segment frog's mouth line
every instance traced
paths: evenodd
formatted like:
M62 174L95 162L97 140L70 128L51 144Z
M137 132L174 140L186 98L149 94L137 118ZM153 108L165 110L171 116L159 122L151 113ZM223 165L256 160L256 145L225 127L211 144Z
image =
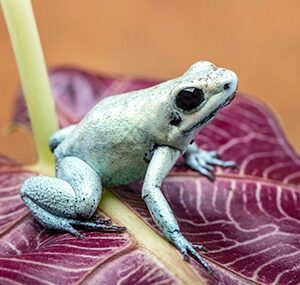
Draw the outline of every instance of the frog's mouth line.
M231 97L230 97L224 102L223 107L224 107L230 104L233 100L234 99L237 92L235 91Z
M232 96L225 100L225 102L221 104L217 107L211 112L210 113L207 117L203 119L199 122L189 129L182 132L183 134L184 135L191 132L192 131L202 125L203 125L212 119L220 109L230 104L231 102L235 97L236 91Z

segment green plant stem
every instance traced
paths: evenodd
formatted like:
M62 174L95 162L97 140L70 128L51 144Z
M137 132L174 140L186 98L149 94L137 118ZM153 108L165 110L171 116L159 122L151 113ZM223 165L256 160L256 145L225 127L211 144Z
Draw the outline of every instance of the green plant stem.
M38 156L38 163L39 167L53 165L54 159L48 147L48 141L49 137L58 127L54 103L51 93L50 86L42 49L34 16L30 0L1 0L3 10L5 19L12 44L16 60L30 118Z

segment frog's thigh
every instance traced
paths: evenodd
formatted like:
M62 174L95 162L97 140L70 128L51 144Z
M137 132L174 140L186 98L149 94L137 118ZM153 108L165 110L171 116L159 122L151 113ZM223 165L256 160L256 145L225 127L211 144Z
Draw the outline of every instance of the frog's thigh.
M43 210L47 212L51 213L57 216L69 218L75 218L76 214L75 209L75 194L73 189L70 184L64 181L57 178L51 177L42 177L33 177L26 180L22 186L21 191L21 195L24 201L31 210L33 204L35 204ZM37 215L39 211L35 208L34 208Z
M101 180L98 174L86 163L82 160L76 157L67 157L62 159L56 170L57 172L56 177L67 182L71 185L74 190L75 194L75 210L77 217L84 219L90 218L95 212L100 201L102 193L102 189Z
M66 229L64 224L68 224L73 219L87 219L93 215L96 210L101 197L101 181L99 176L91 167L81 160L75 157L68 157L61 160L57 168L57 178L53 177L33 177L25 181L21 189L21 194L24 201L30 209L37 220L47 227L59 229Z

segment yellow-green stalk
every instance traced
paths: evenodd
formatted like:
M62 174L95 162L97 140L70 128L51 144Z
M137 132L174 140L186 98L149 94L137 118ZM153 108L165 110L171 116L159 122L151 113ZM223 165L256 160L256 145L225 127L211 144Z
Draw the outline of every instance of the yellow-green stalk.
M53 156L48 147L48 141L49 137L58 127L54 103L51 93L47 71L37 28L30 0L1 0L1 5L3 10L14 52L25 97L30 118L37 151L38 159L35 169L48 169L53 166Z
M43 55L30 0L0 0L1 2L15 54L22 84L31 121L35 139L39 160L36 169L44 173L49 173L49 166L53 168L53 159L52 155L48 149L48 138L57 128L56 116ZM180 280L182 284L204 284L203 280L188 265L182 258L175 247L158 235L151 227L146 225L130 208L125 205L113 194L106 192L103 197L102 208L107 215L112 218L127 226L129 233L134 240L158 259Z

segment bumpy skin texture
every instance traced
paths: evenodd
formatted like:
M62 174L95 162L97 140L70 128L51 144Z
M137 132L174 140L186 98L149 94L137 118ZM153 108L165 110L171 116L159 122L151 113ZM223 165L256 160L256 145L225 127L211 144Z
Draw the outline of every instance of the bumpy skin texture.
M217 158L216 152L207 152L199 148L192 142L196 134L213 119L216 113L233 99L237 86L237 77L234 72L222 68L218 68L211 63L203 61L194 64L182 76L149 88L106 98L96 105L82 120L78 125L73 125L59 131L50 138L49 145L56 158L56 177L34 177L26 180L21 189L22 198L37 220L46 227L65 230L81 238L82 236L72 225L78 225L112 231L121 231L125 228L113 225L108 221L89 221L96 210L102 194L102 186L114 186L127 184L144 178L142 196L155 222L165 235L180 251L186 259L190 254L210 272L211 270L205 260L197 253L196 249L205 249L201 246L195 247L184 238L169 206L160 190L162 182L177 160L184 152L187 165L212 179L213 175L212 165L233 166L234 162L224 162Z

